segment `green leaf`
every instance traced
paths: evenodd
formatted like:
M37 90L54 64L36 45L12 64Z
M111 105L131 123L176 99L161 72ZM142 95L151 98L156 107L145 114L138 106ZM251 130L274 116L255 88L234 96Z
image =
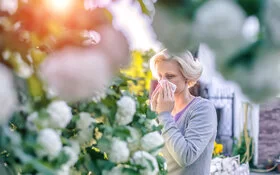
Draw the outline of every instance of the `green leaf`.
M130 168L123 168L122 172L123 174L132 175L139 175L139 173L136 169Z
M98 148L103 152L108 152L111 148L111 141L107 138L104 136L103 136L98 140L97 144L97 148Z
M116 164L107 160L97 160L97 164L100 169L105 170L109 170L113 168L115 165L116 167Z
M114 128L113 135L113 136L118 137L122 140L126 140L129 136L130 138L130 132L128 128L123 126L118 127Z
M68 161L70 157L69 158L69 154L68 156L64 151L61 151L57 158L52 162L52 166L56 168L57 169L59 168Z
M166 171L165 166L166 160L164 159L165 158L159 155L157 155L156 158L158 163L159 169L159 174L162 175L167 175L167 169Z
M157 114L154 112L150 110L152 109L148 108L147 107L146 116L148 119L153 119L157 118Z
M262 6L262 0L236 0L239 4L244 10L247 14L248 16L253 15L260 15L261 8Z

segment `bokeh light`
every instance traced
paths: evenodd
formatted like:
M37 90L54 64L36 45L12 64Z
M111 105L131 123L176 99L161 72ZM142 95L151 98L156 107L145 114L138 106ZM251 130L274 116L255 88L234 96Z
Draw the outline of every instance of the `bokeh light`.
M64 13L68 11L74 3L73 4L73 0L45 0L45 4L50 11L57 13Z

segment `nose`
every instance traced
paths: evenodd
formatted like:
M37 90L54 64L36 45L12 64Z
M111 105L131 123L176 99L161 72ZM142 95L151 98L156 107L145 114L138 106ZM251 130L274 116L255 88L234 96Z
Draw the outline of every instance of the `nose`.
M161 77L160 76L159 81L163 80L167 80L167 78L165 77Z

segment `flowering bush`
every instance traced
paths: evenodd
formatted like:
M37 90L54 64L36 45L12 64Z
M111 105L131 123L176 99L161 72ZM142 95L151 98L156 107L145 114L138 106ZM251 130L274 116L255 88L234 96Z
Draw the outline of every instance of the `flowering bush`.
M0 113L0 150L1 174L3 162L4 170L13 174L104 174L108 173L131 174L140 174L140 172L153 172L153 174L166 174L163 158L155 153L163 146L162 142L151 150L146 150L144 156L137 156L137 152L144 151L141 145L141 139L146 135L160 131L160 127L152 123L156 116L149 108L147 104L148 93L143 89L141 97L129 93L130 86L127 81L138 83L122 74L115 76L121 67L127 66L131 59L128 41L122 32L115 29L112 22L113 16L107 8L111 1L102 2L89 0L81 1L68 1L65 5L63 1L11 0L0 0L0 103L3 107ZM154 139L162 140L161 135L154 135ZM139 162L147 162L140 166ZM150 161L154 162L151 167ZM65 8L61 9L62 4Z
M149 127L145 127L147 123L153 123L156 116L150 109L146 102L148 96L133 96L129 91L128 78L123 75L116 79L111 87L107 91L107 96L98 103L94 102L86 103L78 103L73 105L73 110L78 114L85 111L89 114L94 117L92 138L92 142L94 149L89 149L88 144L85 144L86 150L90 156L90 160L100 167L94 167L94 172L107 173L120 172L134 174L139 174L147 168L147 171L153 171L157 174L164 174L166 171L163 158L157 154L163 145L163 139L160 134L156 134L162 127L155 124L153 124ZM157 162L155 167L151 167L148 165L140 166L134 162L134 157L135 153L144 150ZM151 147L154 148L147 150L142 147L143 139L146 140L152 139L162 141ZM153 134L153 137L145 139L149 134ZM98 159L93 157L98 155ZM149 157L145 160L149 162ZM147 90L143 92L147 94Z
M63 101L54 100L45 106L41 106L39 110L30 107L33 100L21 102L21 107L15 112L8 125L1 126L1 140L0 144L2 152L3 160L7 166L7 170L23 173L64 174L62 173L70 174L74 172L86 173L91 172L98 174L105 174L109 172L119 171L130 174L143 174L147 173L158 174L165 174L166 172L164 159L158 153L163 145L163 139L158 132L161 127L156 124L154 120L156 116L149 108L147 104L147 96L134 96L128 92L129 87L127 83L127 79L124 75L120 75L106 91L106 97L97 102L91 101L75 103L68 105ZM27 94L22 94L24 98L28 99ZM148 164L151 160L152 165Z

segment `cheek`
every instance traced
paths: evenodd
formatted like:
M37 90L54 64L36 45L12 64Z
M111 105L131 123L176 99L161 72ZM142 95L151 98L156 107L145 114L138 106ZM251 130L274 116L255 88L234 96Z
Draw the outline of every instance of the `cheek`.
M176 92L180 92L184 89L186 88L186 82L183 80L179 80L175 81L170 81L173 83L177 86L176 89L175 93Z

